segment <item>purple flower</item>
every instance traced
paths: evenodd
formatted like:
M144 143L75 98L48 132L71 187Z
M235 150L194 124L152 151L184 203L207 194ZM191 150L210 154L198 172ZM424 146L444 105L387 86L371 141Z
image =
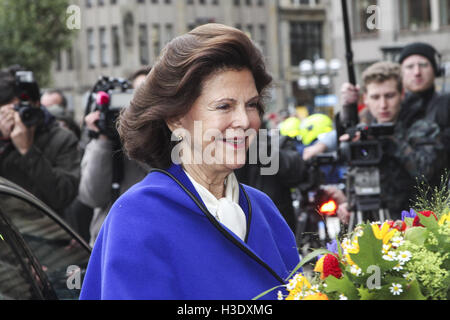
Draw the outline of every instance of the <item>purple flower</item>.
M332 242L327 243L327 250L333 253L338 254L337 240L333 240ZM317 259L319 260L325 255L318 255Z
M405 219L406 218L415 218L417 214L416 213L413 209L412 210L411 208L409 212L404 210L401 214L402 220L403 222Z
M327 250L336 254L338 254L338 252L337 241L335 240L331 241L333 242L327 243Z

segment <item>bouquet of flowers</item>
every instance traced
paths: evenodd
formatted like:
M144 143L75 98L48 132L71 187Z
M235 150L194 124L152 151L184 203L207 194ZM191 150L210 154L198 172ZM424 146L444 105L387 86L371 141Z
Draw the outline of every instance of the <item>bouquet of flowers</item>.
M345 238L340 241L336 240L327 245L327 250L320 249L305 257L292 273L288 280L284 292L278 290L278 298L289 300L364 300L371 299L382 300L405 299L409 300L424 299L450 299L450 212L438 215L431 211L424 211L416 212L412 210L402 212L402 220L370 223L359 225ZM322 254L315 265L313 276L308 277L298 271L306 263L317 257Z

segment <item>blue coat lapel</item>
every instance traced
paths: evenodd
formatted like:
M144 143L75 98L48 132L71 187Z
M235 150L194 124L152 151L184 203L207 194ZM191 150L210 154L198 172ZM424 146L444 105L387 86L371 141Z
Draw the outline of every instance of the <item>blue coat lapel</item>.
M281 282L284 283L281 275L269 266L259 254L251 248L247 242L251 231L252 220L251 205L250 201L241 184L240 187L240 191L239 204L245 213L247 220L247 233L245 238L245 242L237 236L222 224L216 220L206 207L200 196L180 165L173 165L165 171L178 180L178 182L182 184L182 188L191 193L191 198L194 197L197 199L193 199L196 203L199 209L220 232L228 239L251 257L256 260L262 265L276 278ZM274 266L276 270L280 270L281 265L279 266ZM163 172L163 170L155 170L158 172Z

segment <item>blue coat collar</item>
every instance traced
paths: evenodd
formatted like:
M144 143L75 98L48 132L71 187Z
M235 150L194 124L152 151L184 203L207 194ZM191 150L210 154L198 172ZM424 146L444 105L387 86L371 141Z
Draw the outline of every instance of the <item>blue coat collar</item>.
M185 187L197 201L197 204L207 216L209 219L214 218L212 214L208 211L205 204L193 185L190 180L185 173L181 165L172 164L166 171L179 181L183 185L180 187ZM240 185L239 198L239 204L246 216L247 224L247 228L245 240L244 242L247 242L250 230L252 214L251 213L251 204L247 195L242 185ZM151 170L154 171L158 171L160 172L165 170Z

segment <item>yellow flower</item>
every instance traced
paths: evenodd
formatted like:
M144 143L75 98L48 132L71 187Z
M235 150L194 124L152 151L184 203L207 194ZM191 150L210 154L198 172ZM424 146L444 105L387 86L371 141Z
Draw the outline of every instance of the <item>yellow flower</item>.
M325 294L321 293L314 293L316 294L309 295L303 298L305 299L302 300L329 300L328 298Z
M322 273L323 271L323 264L325 256L323 256L323 257L319 259L316 263L314 270L316 272Z
M347 248L347 252L350 253L355 254L359 253L359 248L358 237L356 236L351 243L351 246Z
M347 262L350 266L355 265L355 264L350 257L350 256L349 254L345 254L344 256Z
M445 214L440 218L438 223L439 225L443 225L444 223L448 221L450 222L450 213L446 213L448 214Z
M389 224L385 221L380 229L378 225L379 224L373 224L371 225L373 232L374 236L378 239L383 241L383 244L387 244L397 231L396 229L389 230L390 228Z

